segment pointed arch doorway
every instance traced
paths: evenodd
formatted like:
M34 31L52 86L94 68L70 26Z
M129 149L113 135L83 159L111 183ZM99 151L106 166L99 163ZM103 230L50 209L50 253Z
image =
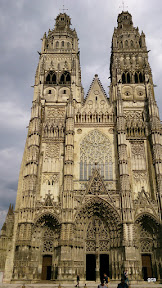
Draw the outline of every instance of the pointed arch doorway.
M99 217L95 216L90 219L87 230L86 241L86 280L89 281L98 281L103 278L103 274L106 273L109 277L109 255L110 241L110 237L107 225L99 218Z

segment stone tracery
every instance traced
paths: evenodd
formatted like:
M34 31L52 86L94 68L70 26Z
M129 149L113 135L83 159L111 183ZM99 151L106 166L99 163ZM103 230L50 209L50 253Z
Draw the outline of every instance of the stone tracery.
M103 176L105 180L109 180L113 178L113 172L112 151L112 146L110 141L109 138L99 131L97 130L93 130L86 136L85 137L80 144L80 180L88 180L92 173L92 169L96 167L100 169L101 173L101 176Z

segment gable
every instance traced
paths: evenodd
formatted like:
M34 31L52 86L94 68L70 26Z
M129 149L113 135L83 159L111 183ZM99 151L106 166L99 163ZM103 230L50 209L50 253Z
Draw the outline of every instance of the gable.
M110 108L110 104L105 91L97 75L96 74L91 84L88 92L84 103L83 110L91 111L92 113L95 112L101 113L108 111Z

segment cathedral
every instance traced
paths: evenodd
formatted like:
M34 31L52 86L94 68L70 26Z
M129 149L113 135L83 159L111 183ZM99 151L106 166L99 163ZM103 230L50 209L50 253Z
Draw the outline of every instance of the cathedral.
M0 270L3 275L3 283L17 283L21 281L29 283L38 283L44 280L51 280L61 283L74 282L79 274L81 282L90 281L99 281L105 272L112 281L119 280L123 271L128 271L129 279L133 281L146 280L150 277L154 277L158 280L162 279L161 209L162 205L162 139L161 134L162 128L154 93L154 87L145 39L145 34L133 25L132 17L129 12L123 11L118 16L112 39L110 66L110 81L109 96L107 95L97 74L95 74L86 97L81 82L80 52L78 46L78 37L75 29L71 29L71 18L65 13L61 13L57 16L54 28L42 37L42 47L35 76L34 93L27 137L20 171L15 209L10 205L5 222L1 230L0 241Z

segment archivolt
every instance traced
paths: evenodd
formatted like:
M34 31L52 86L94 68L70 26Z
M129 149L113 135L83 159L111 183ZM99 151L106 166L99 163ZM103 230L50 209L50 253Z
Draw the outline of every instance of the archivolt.
M108 224L110 230L112 230L121 224L121 219L119 214L115 207L114 207L108 202L104 200L99 197L95 196L81 206L75 217L75 222L80 222L80 220L84 222L86 221L83 221L90 218L93 216L97 216L102 220Z
M36 217L34 222L34 226L40 225L41 226L55 226L53 227L60 225L60 221L58 215L57 215L54 213L47 211L45 212L43 212Z

